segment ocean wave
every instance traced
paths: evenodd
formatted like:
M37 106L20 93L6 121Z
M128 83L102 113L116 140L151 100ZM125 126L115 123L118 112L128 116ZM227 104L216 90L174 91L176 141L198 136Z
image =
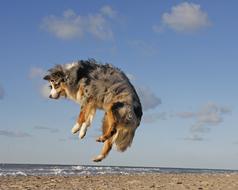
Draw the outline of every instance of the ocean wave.
M75 170L83 170L85 168L82 166L72 166L72 169Z
M117 174L123 175L136 174L159 173L217 173L234 172L238 173L238 171L224 170L218 170L200 169L172 168L140 167L131 167L109 166L92 166L70 165L43 165L11 164L0 164L0 176L45 176L49 175L58 176L71 176L100 175L106 175L108 174L112 175Z
M17 171L15 172L2 172L1 171L0 176L27 176L27 174L21 171Z
M21 176L20 175L24 176L31 175L35 176L40 175L47 175L62 176L83 175L97 175L116 174L127 175L131 173L143 173L154 172L158 170L159 169L147 168L134 168L128 167L106 166L82 166L78 165L74 166L68 166L40 165L27 165L21 166L17 165L16 168L12 167L5 167L3 170L0 166L1 171L0 176L7 175L15 176L17 175Z
M64 170L59 168L54 168L52 169L51 170L52 174L56 175L65 174Z
M17 175L27 176L27 174L21 171L19 171L14 174Z

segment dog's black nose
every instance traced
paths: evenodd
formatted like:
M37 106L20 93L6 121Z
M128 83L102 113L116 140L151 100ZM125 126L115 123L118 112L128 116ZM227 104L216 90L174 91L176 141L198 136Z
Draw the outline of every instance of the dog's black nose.
M52 98L52 95L50 93L49 98Z

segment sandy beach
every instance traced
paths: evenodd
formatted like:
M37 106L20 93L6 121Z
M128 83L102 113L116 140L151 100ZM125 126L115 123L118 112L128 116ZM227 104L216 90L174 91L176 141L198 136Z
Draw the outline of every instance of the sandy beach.
M17 177L12 176L0 177L0 190L33 190L37 189L46 190L51 190L55 189L60 190L79 190L83 189L88 190L107 190L111 189L114 190L118 189L127 190L150 189L178 190L188 189L195 190L238 190L238 173L228 173L226 174L156 174L134 175L107 175L85 176L15 176Z

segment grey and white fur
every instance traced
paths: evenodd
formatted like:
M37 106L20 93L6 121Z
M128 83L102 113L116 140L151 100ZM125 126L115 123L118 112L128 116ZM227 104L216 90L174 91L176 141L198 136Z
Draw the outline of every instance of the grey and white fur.
M50 98L57 99L61 96L68 98L80 104L81 108L79 116L76 123L72 129L72 133L76 133L79 132L80 139L84 137L89 126L90 126L96 111L96 109L101 109L105 111L102 128L102 135L96 140L99 142L103 142L104 144L102 151L98 156L94 158L94 161L100 161L105 158L110 151L114 143L119 151L125 151L131 144L136 130L140 123L142 115L142 107L138 96L135 89L125 74L119 69L109 64L98 64L93 58L88 60L82 60L71 63L70 64L58 65L49 70L48 74L43 78L49 81L51 87Z

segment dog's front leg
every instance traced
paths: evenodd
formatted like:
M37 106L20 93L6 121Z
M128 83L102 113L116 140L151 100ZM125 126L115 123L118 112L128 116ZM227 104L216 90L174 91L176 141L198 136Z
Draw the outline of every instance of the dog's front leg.
M77 119L76 123L72 129L71 130L72 134L73 134L77 133L80 129L82 125L85 120L85 107L87 106L81 106L80 111L80 113Z
M93 104L89 103L81 107L81 110L76 123L72 129L73 130L71 130L73 134L77 133L80 129L79 137L82 139L85 135L87 130L87 127L91 125L93 118L95 114L96 110L92 105Z
M86 135L87 129L91 124L96 111L96 110L95 108L91 108L88 113L86 117L86 120L83 122L81 127L80 130L79 136L81 139Z
M80 129L81 126L76 122L76 123L71 130L72 134L76 134Z

